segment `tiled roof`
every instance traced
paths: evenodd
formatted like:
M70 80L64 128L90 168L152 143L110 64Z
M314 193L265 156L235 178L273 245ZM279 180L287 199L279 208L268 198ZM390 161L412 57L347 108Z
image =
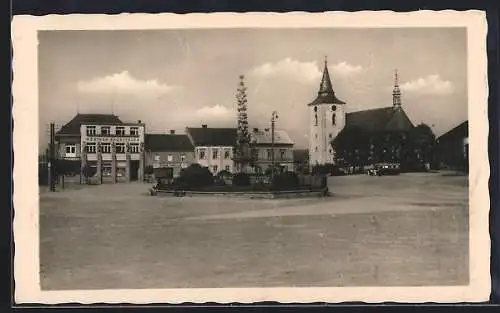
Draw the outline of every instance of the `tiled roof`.
M190 140L188 136L184 134L145 134L145 150L153 152L186 152L193 151L194 147Z
M196 128L191 128L189 127L185 129L187 133L190 137L195 146L235 146L237 137L237 128L210 128L206 127Z
M111 114L77 114L75 117L63 126L61 128L56 135L80 135L80 128L82 124L123 124L123 123L118 116Z
M393 107L386 107L382 108L346 113L346 127L358 127L368 132L385 131L406 131L412 129L414 126L402 108L396 109Z
M260 129L253 129L250 133L251 138L253 142L254 142L258 145L268 145L272 144L272 134L271 130L267 129L264 130ZM275 130L274 139L274 143L277 145L292 145L295 143L291 139L286 131L282 130Z
M438 140L440 141L452 139L469 137L468 136L468 121L463 122L444 134L439 137Z

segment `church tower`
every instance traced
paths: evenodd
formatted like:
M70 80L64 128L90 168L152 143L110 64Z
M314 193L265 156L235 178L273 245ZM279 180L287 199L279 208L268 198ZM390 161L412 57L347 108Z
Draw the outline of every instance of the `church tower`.
M345 108L345 103L337 98L333 89L328 69L328 64L325 57L323 74L317 96L314 101L308 104L310 132L309 135L309 162L311 167L317 165L334 164L334 153L331 142L345 126L346 117Z
M401 92L399 86L398 77L398 73L396 69L395 71L395 78L393 92L392 97L393 95L393 106L396 110L397 109L401 108L402 103L401 98Z

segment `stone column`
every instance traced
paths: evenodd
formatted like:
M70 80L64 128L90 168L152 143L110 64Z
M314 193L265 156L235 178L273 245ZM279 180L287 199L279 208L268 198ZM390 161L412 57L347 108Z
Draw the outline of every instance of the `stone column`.
M138 179L143 182L145 178L144 175L144 143L141 143L139 153L139 168Z
M103 180L102 179L102 156L101 145L98 141L96 149L97 155L97 168L96 175L99 183L102 184Z
M86 171L87 163L87 159L86 144L84 143L82 143L81 150L81 154L80 156L81 160L80 179L80 184L88 183L87 182Z
M126 181L129 182L131 181L131 169L130 162L131 164L130 151L130 145L128 142L126 145L126 168L125 173L126 177Z
M112 156L111 168L112 183L117 183L117 167L116 150L116 146L114 142L111 145L112 153L111 158Z

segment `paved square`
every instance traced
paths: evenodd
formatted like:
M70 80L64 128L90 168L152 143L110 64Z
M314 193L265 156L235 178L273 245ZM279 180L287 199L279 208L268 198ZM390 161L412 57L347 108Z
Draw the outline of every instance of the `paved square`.
M330 286L390 286L455 285L468 284L468 177L447 175L439 172L380 177L361 176L329 177L329 185L335 196L330 198L275 200L252 200L205 197L184 198L154 197L146 195L149 185L140 183L81 187L54 193L42 191L40 197L40 252L42 289L167 288Z

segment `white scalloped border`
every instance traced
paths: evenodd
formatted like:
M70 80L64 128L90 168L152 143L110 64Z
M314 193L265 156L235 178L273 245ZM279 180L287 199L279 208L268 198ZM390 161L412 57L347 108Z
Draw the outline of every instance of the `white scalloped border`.
M64 303L129 303L134 304L167 303L175 304L187 302L201 304L206 302L227 303L251 303L265 301L274 301L282 303L294 303L363 301L367 303L394 302L471 302L486 301L489 296L491 283L489 274L490 240L488 231L489 215L489 198L488 183L489 177L487 96L488 98L486 43L487 26L485 13L477 10L465 11L444 10L440 11L423 10L414 12L398 13L387 11L332 12L316 13L300 12L278 13L199 13L179 14L165 13L159 14L125 13L113 15L95 14L46 15L41 17L22 15L14 17L12 23L13 60L14 78L13 84L14 152L14 193L15 215L14 221L15 255L14 269L16 289L15 298L16 303L43 303L47 304ZM38 112L37 51L37 30L50 30L172 29L179 28L321 28L325 27L346 28L424 27L466 27L468 31L468 87L470 151L470 186L469 190L470 208L470 286L440 287L360 287L306 288L249 288L98 290L41 291L39 283L38 234L38 185L37 180Z

